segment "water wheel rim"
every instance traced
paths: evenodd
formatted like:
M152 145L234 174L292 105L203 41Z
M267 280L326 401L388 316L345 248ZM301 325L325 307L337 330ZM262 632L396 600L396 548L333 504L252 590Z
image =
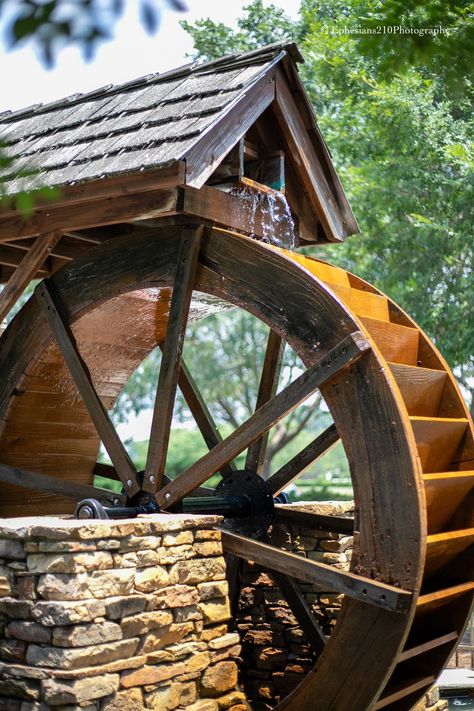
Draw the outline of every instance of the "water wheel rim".
M360 528L353 564L357 571L414 592L411 604L403 615L346 599L336 628L315 668L293 694L278 708L300 708L317 694L323 709L342 709L341 689L349 685L355 688L354 704L361 709L370 705L386 682L409 629L419 588L424 552L424 530L415 442L406 425L404 413L376 347L343 378L334 378L324 389L324 395L349 454ZM203 238L194 288L240 306L262 320L283 337L308 367L361 325L354 317L314 275L283 252L251 240L208 229ZM172 286L182 227L157 230L153 238L148 235L118 238L92 250L71 265L60 270L53 278L71 323L106 300L140 288ZM4 417L14 390L24 369L51 336L36 301L31 301L24 307L22 317L15 319L2 337L0 366L9 376L0 384L0 416ZM378 439L388 456L376 458ZM348 662L342 664L338 653L345 648ZM352 407L348 409L341 393L350 400ZM364 655L356 653L360 644L364 645ZM366 680L363 686L356 682L362 678Z

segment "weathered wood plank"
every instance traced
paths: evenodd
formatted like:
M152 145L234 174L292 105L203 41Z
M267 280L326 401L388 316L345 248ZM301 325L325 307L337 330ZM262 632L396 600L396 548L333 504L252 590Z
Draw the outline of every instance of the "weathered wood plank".
M156 191L152 193L124 195L113 198L106 198L101 201L93 201L85 207L82 203L70 205L65 204L53 205L37 211L30 217L26 217L15 215L0 220L0 242L4 242L33 236L56 230L67 232L103 225L120 223L129 220L141 220L171 214L176 214L177 209L178 189L171 188Z
M181 366L178 378L178 385L195 420L206 444L209 449L211 449L222 441L222 437L192 375L183 359L181 359ZM222 476L230 475L237 467L231 462L224 465L221 471Z
M58 232L52 232L39 236L29 251L25 255L12 275L0 294L0 322L5 318L24 290L50 253L53 247L62 235Z
M44 315L63 354L64 358L98 433L111 460L129 496L139 491L136 470L112 423L104 406L94 387L90 374L77 348L74 337L64 317L60 298L53 290L52 283L42 282L35 288L35 294L42 308Z
M65 480L65 479L48 475L33 471L29 471L16 467L0 464L0 481L24 488L32 489L38 491L50 492L59 496L64 496L79 502L81 499L92 498L97 499L101 502L111 506L114 502L124 504L126 501L126 496L96 487ZM25 515L28 515L28 509L26 504L25 511Z
M276 393L281 370L285 343L281 337L275 331L270 330L268 338L255 409L256 411L272 398ZM257 440L249 447L246 459L245 468L256 472L261 475L264 468L269 434L268 430L261 438Z
M177 262L165 341L162 350L162 358L155 401L143 486L144 491L154 493L161 485L165 469L176 392L181 363L181 358L186 328L196 271L203 228L183 230Z
M185 171L185 162L179 161L162 168L142 171L138 173L113 177L109 177L105 180L88 181L81 184L62 187L60 193L54 201L42 199L39 195L35 201L35 207L33 215L39 214L44 211L61 206L72 206L78 203L83 204L82 209L87 210L86 203L137 193L154 192L161 189L175 187L184 183ZM6 217L12 217L19 214L16 209L4 207L0 209L0 224Z
M286 600L289 606L292 611L313 651L318 655L324 650L326 643L326 638L320 626L317 622L305 598L301 592L294 578L283 573L273 570L272 575Z
M338 205L331 190L312 142L294 100L288 85L282 73L278 70L277 77L275 110L280 126L287 140L300 179L307 190L310 198L314 205L329 240L341 242L348 234Z
M224 550L247 560L251 560L260 565L278 571L302 581L311 583L322 587L323 589L345 594L352 598L393 612L404 613L409 607L412 597L412 593L372 579L352 573L336 569L332 566L307 559L303 557L222 529L222 539Z
M269 478L267 483L274 497L295 480L306 467L329 451L339 440L339 435L334 424L332 424Z
M260 437L282 418L313 393L316 389L353 363L370 350L370 346L360 332L355 332L345 338L325 356L306 371L282 391L264 405L229 436L157 493L156 498L162 509L171 506L189 493Z
M399 656L397 660L399 663L420 655L435 648L457 640L459 634L455 631L439 636L428 641L405 649Z
M412 678L401 681L385 690L384 694L374 706L374 711L378 711L401 699L406 697L419 690L427 689L435 682L436 677L432 675L428 676L424 676L419 678Z
M350 517L334 516L320 514L302 511L284 504L276 504L275 509L275 517L277 521L286 522L298 526L302 526L319 530L334 532L348 536L353 534L354 530L354 518Z

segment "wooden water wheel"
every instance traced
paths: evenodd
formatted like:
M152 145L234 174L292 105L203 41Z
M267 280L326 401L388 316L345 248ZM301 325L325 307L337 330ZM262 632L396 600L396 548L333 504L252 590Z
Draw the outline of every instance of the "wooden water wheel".
M88 252L41 284L4 333L0 343L1 481L1 516L25 515L25 486L35 490L28 497L27 514L71 513L78 498L97 498L110 505L156 500L164 511L180 503L217 471L222 475L221 495L230 479L244 482L247 473L235 471L232 459L247 449L247 470L257 474L265 452L265 432L319 387L335 423L268 480L263 496L255 495L256 507L273 508L271 500L340 437L349 460L356 504L354 554L350 574L282 551L252 537L251 531L223 532L223 543L228 553L249 558L273 570L297 618L319 654L315 668L278 709L313 709L337 711L372 709L409 710L435 680L462 633L472 602L473 484L473 439L468 414L445 362L416 325L384 295L360 279L334 266L212 228L176 224L117 238ZM271 327L256 413L222 441L181 355L186 324L226 302L246 310ZM157 344L163 351L146 471L141 479L106 414L135 368ZM163 479L176 387L180 387L211 451L170 483ZM332 636L326 641L298 590L295 579L310 581L345 594L343 608ZM125 493L116 497L93 487L99 441L103 441ZM284 341L298 353L308 370L275 396L279 356ZM276 506L275 516L284 518L284 506Z

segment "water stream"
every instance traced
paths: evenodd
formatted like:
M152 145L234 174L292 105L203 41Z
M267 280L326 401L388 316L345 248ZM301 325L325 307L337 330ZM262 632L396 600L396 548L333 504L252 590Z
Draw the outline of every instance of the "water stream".
M232 189L232 194L238 196L242 207L242 221L248 220L251 236L256 239L286 249L293 249L296 243L295 228L290 208L284 193L274 190L261 191L244 185Z

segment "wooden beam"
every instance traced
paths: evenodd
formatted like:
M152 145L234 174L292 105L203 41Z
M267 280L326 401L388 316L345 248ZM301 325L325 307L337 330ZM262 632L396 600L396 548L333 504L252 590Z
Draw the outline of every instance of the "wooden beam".
M165 341L162 350L162 358L155 401L143 486L144 491L155 493L161 485L165 469L176 392L181 364L181 358L187 322L198 261L201 239L204 228L200 227L196 229L184 229L178 253Z
M339 440L339 435L334 424L332 424L269 478L267 483L274 497L295 480L305 468L329 451Z
M264 203L259 202L258 198L264 191L264 186L256 186L247 181L246 186L247 194L254 193L256 197L255 201L251 200L243 200L239 196L222 191L215 187L203 186L199 190L192 188L185 188L182 192L182 203L180 207L184 214L210 220L215 224L227 229L234 230L258 237L263 236L265 229L269 230L270 224L268 215L265 211L266 207ZM275 239L283 239L288 229L286 224L275 223L270 226Z
M321 654L326 645L326 638L322 630L294 578L283 573L273 570L272 575L281 591L303 632L306 640L317 655Z
M125 504L127 496L96 487L73 482L34 471L29 471L3 464L0 464L0 481L9 484L38 491L50 492L56 495L67 497L79 502L82 499L93 498L98 500L105 505ZM28 509L26 501L25 504L25 515L28 515Z
M181 358L181 366L178 378L178 385L189 408L196 422L206 444L210 450L222 441L222 437L206 404L185 362ZM236 468L232 461L223 466L221 473L222 476L229 476Z
M256 563L271 570L275 570L305 582L311 583L326 591L345 594L354 599L388 610L399 613L405 613L409 608L413 593L388 584L346 571L339 570L332 566L307 559L301 556L237 534L222 529L222 542L225 551Z
M35 294L41 306L43 313L62 352L64 358L93 422L96 429L128 495L131 496L140 490L136 470L112 423L104 406L94 387L90 373L78 350L73 334L67 322L59 295L55 291L51 282L43 281L36 287Z
M319 530L337 533L348 536L354 535L354 518L348 517L325 515L299 510L287 504L276 504L275 509L275 517L277 521L291 525L297 525Z
M35 205L35 212L39 212L45 209L62 206L70 206L104 200L108 198L113 198L136 193L153 192L166 188L172 188L184 183L185 173L185 162L178 161L162 168L141 171L130 174L92 180L74 185L63 186L58 197L53 201L36 196ZM18 211L13 208L0 208L0 221L4 218L18 216Z
M271 400L264 405L230 435L171 482L161 489L156 496L158 503L163 509L173 505L202 483L213 474L221 469L224 464L230 461L260 437L277 422L338 373L358 360L362 355L370 350L370 345L359 331L345 338L322 358Z
M270 329L264 360L255 409L257 410L272 398L276 394L281 370L285 343L279 334ZM267 430L261 438L257 440L249 447L246 459L245 468L256 472L261 475L263 472L268 442L269 433Z
M276 95L275 110L280 126L287 140L300 179L307 190L311 201L314 205L329 240L341 242L348 234L338 205L322 168L321 163L283 73L278 69L276 83Z
M5 286L0 294L0 322L6 317L29 283L34 277L38 270L50 253L54 245L59 240L61 236L59 232L51 232L39 236L31 248L25 255Z

